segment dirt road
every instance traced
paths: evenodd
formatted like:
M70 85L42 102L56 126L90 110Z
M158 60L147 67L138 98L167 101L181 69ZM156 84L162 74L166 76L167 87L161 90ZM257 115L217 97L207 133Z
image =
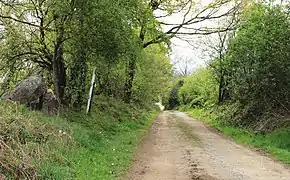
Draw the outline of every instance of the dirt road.
M290 180L290 171L280 164L271 160L271 159L238 144L211 131L200 122L190 118L182 112L163 112L156 119L147 137L137 153L135 157L134 163L130 171L124 179L131 180Z

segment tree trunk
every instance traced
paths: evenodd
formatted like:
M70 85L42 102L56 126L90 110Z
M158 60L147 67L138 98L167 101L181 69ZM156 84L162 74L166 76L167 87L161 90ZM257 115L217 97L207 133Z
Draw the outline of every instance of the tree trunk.
M78 27L75 29L80 32L83 32L83 34L79 34L76 38L77 39L74 43L74 46L76 50L74 58L71 69L69 89L70 89L70 100L73 106L76 110L81 110L82 106L83 104L84 106L84 96L86 89L86 81L88 68L87 61L87 49L86 51L87 43L86 45L87 40L85 35L88 30L86 29L85 22L85 17L87 16L86 11L87 13L86 9L88 6L89 0L83 0L78 2L76 6L79 7L78 10L76 18L78 21Z
M88 68L86 62L87 62L87 58L86 49L85 39L83 39L83 36L80 36L79 39L79 43L77 43L77 53L76 57L77 57L75 64L76 68L76 72L74 72L76 76L74 77L76 77L75 82L74 80L77 89L76 100L73 105L77 109L81 109L82 106L84 102L84 95L86 88L86 80ZM79 18L79 22L80 32L86 32L86 29L84 29L84 16L81 12L81 14ZM82 3L85 3L85 1L83 0L84 2Z
M224 96L223 93L224 95L224 78L222 73L220 76L219 88L219 92L218 103L221 104L222 104L224 99L223 100Z
M77 102L73 105L77 108L81 108L82 104L83 106L84 101L83 97L86 89L86 82L87 70L87 66L85 61L85 57L83 57L83 58L80 63L81 63L80 68L80 88L79 86L80 90L78 91L77 98Z
M52 63L53 67L53 77L55 93L58 99L62 104L65 103L64 97L66 84L66 72L63 55L63 48L61 38L62 40L62 35L60 39L60 36L56 41L55 46L53 59Z
M77 52L76 58L74 62L73 60L73 66L71 69L70 77L69 90L69 96L70 102L76 110L77 109L81 109L81 108L84 103L84 96L86 88L86 81L88 66L87 68L85 52L83 50L79 49Z
M133 84L135 76L136 61L136 57L134 56L133 58L129 60L128 67L127 77L124 89L124 102L127 103L131 103L133 90L132 91L133 85Z
M126 79L124 90L124 102L127 103L131 103L132 99L133 89L132 91L133 86L133 82L134 82L137 57L134 54L129 61L128 66L127 76ZM141 50L142 49L146 49L144 48L148 47L143 45L146 33L146 25L144 24L142 24L141 29L139 36L140 42L142 42Z

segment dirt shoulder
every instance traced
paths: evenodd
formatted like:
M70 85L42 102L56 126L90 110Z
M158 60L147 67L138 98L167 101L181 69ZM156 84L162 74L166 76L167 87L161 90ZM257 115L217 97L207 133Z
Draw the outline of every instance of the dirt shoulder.
M163 112L155 120L147 138L136 154L133 166L124 179L133 180L223 180L285 180L290 178L290 171L278 163L273 161L269 158L240 145L209 130L203 123L188 117L186 114L178 112Z

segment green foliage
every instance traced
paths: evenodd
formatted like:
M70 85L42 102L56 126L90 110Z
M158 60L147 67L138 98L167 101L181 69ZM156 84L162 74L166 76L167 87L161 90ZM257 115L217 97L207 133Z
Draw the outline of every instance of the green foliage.
M248 6L243 12L237 25L237 29L232 38L228 38L230 43L226 46L225 52L221 51L221 54L210 62L210 68L200 70L200 71L185 79L185 82L179 93L179 97L182 101L184 105L191 107L210 107L214 105L218 113L216 118L220 123L241 127L249 127L258 131L272 131L280 127L286 127L290 124L285 120L289 115L290 99L290 94L288 90L290 87L289 75L290 69L289 52L290 28L290 17L285 6L279 5L275 6L261 3L257 3Z
M213 76L213 72L208 68L202 68L204 69L200 69L191 75L185 78L183 86L180 89L178 95L179 99L183 105L187 105L190 107L202 107L211 106L217 102L218 86L218 85Z
M140 37L141 25L145 31L144 38L149 39L160 34L160 26L155 19L147 1L140 0L128 0L114 1L104 0L82 1L46 0L42 1L30 0L25 0L16 4L11 2L5 3L1 2L1 8L0 20L3 25L0 55L0 75L4 76L4 83L0 82L2 87L0 94L15 85L18 81L31 74L40 74L44 77L49 88L54 87L57 96L61 99L66 99L67 103L80 109L86 99L90 83L92 69L97 68L97 80L96 95L102 94L119 99L123 98L124 85L127 78L128 62L133 59L138 59L137 79L134 83L134 98L141 102L150 103L162 91L159 85L162 78L166 81L166 77L169 73L170 63L167 57L168 53L167 47L161 45L143 51L142 44ZM31 15L36 22L31 22ZM65 91L64 95L57 91ZM150 73L149 69L156 69ZM140 81L143 77L144 81Z
M147 48L141 54L137 64L137 69L135 83L133 88L134 100L137 103L145 105L145 104L149 104L153 102L158 102L158 96L162 96L166 93L165 89L168 85L168 80L171 75L172 66L170 63L170 59L166 56L168 49L162 45L154 45Z
M249 122L237 122L243 124L251 123L255 119L264 115L268 111L275 111L278 115L283 109L285 115L288 111L290 94L287 89L290 87L290 82L288 77L290 72L289 65L289 51L290 47L288 43L290 39L290 21L289 16L281 6L272 6L260 4L256 4L250 8L245 12L235 36L230 42L229 47L225 55L226 67L229 72L227 79L228 83L227 89L230 89L230 96L232 101L240 103L240 118L242 121L249 120Z
M288 80L289 72L289 48L290 32L289 28L290 22L289 15L286 14L281 7L268 7L264 5L258 4L249 9L239 26L239 29L236 36L230 43L227 55L228 68L232 68L231 87L235 89L233 90L232 97L243 102L251 100L257 101L258 103L269 102L268 100L279 102L279 101L288 102L288 92L284 90L289 86L289 78Z
M171 110L176 108L180 105L180 101L178 97L178 93L180 89L183 85L184 82L183 79L177 78L178 79L173 79L171 83L171 84L168 94L168 99L167 97L165 103L166 109Z
M88 73L95 67L97 68L97 75L99 87L103 92L106 87L106 90L119 92L120 90L106 84L107 82L111 81L113 71L117 68L124 69L125 63L131 56L139 53L138 43L136 38L134 39L134 33L132 27L126 22L132 20L129 16L134 9L128 9L131 4L133 8L135 3L130 1L122 2L101 1L97 3L93 1L86 1L86 3L76 3L76 7L75 19L72 23L71 31L75 38L71 39L67 42L72 52L70 58L69 67L70 74L68 91L70 98L78 104L82 104L81 100L84 99L84 93L89 88L85 89L86 85L90 85L90 77ZM120 61L123 61L123 67L118 66ZM117 80L122 82L122 78Z
M96 100L96 107L90 116L77 113L68 113L59 117L51 118L43 116L43 114L34 112L30 112L25 108L14 103L10 104L1 102L0 111L0 145L1 149L0 160L0 173L4 174L7 178L18 179L31 178L46 179L117 179L130 165L134 149L140 140L140 137L146 133L153 119L155 112L147 112L108 98L100 98Z
M289 73L290 45L289 47L290 35L290 23L289 8L279 5L272 5L264 3L257 3L247 6L240 19L237 30L227 46L225 53L221 53L219 57L214 58L210 63L210 67L213 71L209 75L209 68L200 70L200 71L185 79L184 85L180 90L179 95L183 100L184 104L181 109L189 112L190 115L199 119L203 119L206 123L223 133L230 136L237 141L262 150L269 153L286 164L290 163L289 120L290 95L288 89L290 88ZM217 89L217 82L227 97L221 102L216 101L219 95ZM216 106L205 106L206 102L211 102ZM192 104L199 104L192 110Z

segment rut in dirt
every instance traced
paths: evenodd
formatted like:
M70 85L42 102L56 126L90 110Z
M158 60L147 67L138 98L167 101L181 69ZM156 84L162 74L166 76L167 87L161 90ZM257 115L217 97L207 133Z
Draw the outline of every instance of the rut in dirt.
M134 164L124 179L133 180L289 180L290 174L289 169L267 157L238 144L211 131L200 122L189 117L183 113L179 112L162 112L156 119L146 138L135 156Z

